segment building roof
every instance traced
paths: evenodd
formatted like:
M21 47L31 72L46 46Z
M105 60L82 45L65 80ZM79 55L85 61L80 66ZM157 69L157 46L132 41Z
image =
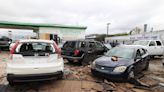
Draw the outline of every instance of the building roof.
M9 25L20 26L24 26L37 27L48 27L61 28L65 28L78 29L85 29L88 27L84 26L74 26L70 25L56 24L52 24L38 23L30 23L16 22L2 21L0 21L0 25Z

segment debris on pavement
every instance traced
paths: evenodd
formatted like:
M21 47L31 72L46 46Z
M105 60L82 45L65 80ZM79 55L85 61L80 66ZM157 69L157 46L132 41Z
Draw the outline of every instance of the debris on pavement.
M164 83L159 83L159 85L164 87Z
M104 90L103 86L97 83L93 82L86 81L82 81L82 89L87 90L92 90L93 89L99 92L102 92Z
M63 80L56 80L45 82L32 83L29 85L25 83L24 83L21 85L17 85L14 87L12 87L8 86L8 83L6 79L5 69L6 65L6 62L1 61L0 64L0 85L2 85L3 90L5 88L10 91L3 91L4 92L16 92L24 90L22 91L25 92L164 92L164 71L162 68L164 67L160 66L156 67L156 64L159 64L160 60L158 59L150 63L151 69L150 69L142 74L140 74L145 76L140 76L139 79L133 81L133 83L125 82L120 82L122 83L110 81L105 79L93 76L92 77L91 70L90 72L91 66L89 65L85 66L81 66L77 64L70 64L70 63L66 61L65 63L64 76ZM4 57L6 54L4 55L0 55L0 57ZM153 70L152 68L157 68ZM0 89L1 91L1 87Z
M149 87L150 88L158 85L159 83L160 82L156 80L148 77L144 77L138 80L138 82L142 85L146 87Z

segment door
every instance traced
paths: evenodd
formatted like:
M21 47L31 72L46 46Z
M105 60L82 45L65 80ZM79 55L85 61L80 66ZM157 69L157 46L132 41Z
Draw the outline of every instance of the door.
M92 54L95 53L96 55L96 46L95 42L89 42L88 47L88 51L87 49L88 54Z
M163 55L163 47L161 41L156 41L157 47L156 45L156 49L157 55Z
M141 48L140 50L142 61L141 59L141 64L142 70L145 69L146 66L148 62L148 56L146 52L146 50Z
M95 42L89 42L88 44L88 48L86 52L88 53L85 54L85 58L87 58L89 62L94 60L95 59L97 54L96 50L96 46Z
M78 56L80 56L84 55L87 49L87 42L83 41L79 41L77 48L78 49L80 53L79 52L80 55Z
M56 42L58 45L58 35L54 34L50 34L50 40L52 40Z
M96 42L96 49L97 55L103 55L105 51L105 49L102 43L98 42Z
M156 55L157 54L156 49L156 45L155 41L150 41L148 48L147 47L149 55Z
M139 73L142 69L143 67L142 62L142 58L139 48L136 53L135 59L134 62L135 62L134 66L134 70L135 74Z

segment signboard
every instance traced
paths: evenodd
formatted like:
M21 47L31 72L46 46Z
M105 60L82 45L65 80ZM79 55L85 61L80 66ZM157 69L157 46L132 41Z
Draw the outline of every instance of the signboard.
M158 34L148 34L150 35L146 34L142 34L144 35L141 35L130 37L130 40L155 40L160 39L160 35Z

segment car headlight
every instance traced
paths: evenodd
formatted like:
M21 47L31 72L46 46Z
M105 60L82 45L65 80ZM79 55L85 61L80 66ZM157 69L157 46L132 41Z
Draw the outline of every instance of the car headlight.
M128 68L125 66L120 66L116 67L113 71L114 72L119 72L117 73L126 72L124 71Z

